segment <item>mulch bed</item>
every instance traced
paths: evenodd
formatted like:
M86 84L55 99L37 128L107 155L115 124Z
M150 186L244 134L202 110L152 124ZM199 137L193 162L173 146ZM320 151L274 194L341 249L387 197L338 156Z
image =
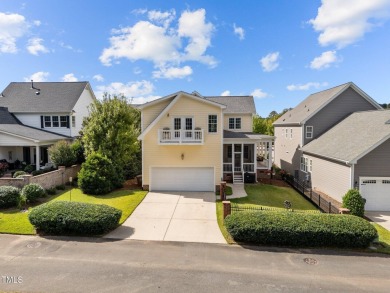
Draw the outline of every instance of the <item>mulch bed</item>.
M140 189L140 186L138 186L137 181L134 177L133 179L126 180L124 183L122 188L120 189L128 189L132 190L136 189Z

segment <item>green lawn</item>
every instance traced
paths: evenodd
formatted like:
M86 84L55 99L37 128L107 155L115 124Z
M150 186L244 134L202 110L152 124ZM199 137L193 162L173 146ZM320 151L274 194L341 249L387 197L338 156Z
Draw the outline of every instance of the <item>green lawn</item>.
M245 190L248 195L247 197L235 199L231 199L230 201L236 203L241 204L262 205L260 206L279 208L284 208L284 201L287 200L292 203L292 208L296 210L316 210L318 209L301 195L293 189L288 187L280 187L272 185L260 184L245 184Z
M226 186L225 193L227 195L232 195L232 188L230 186ZM217 188L216 195L220 195L220 190L218 189Z
M376 229L378 233L379 237L378 241L379 241L381 246L384 246L378 248L377 251L378 252L389 254L390 254L390 231L387 230L381 226L375 223L372 223Z
M73 188L72 190L68 190L44 199L43 202L54 201L69 201L71 196L72 201L89 203L100 204L105 204L117 208L122 211L122 216L119 223L122 224L134 210L143 199L147 193L146 191L134 190L121 190L115 191L103 196L84 195L81 190L77 188ZM0 210L0 233L19 234L24 234L31 235L35 234L35 230L28 220L28 212L21 212L17 209L7 209L5 210Z
M227 230L224 224L223 213L223 205L221 201L217 201L216 203L217 215L217 219L218 225L220 229L222 234L227 242L227 243L232 244L236 243L235 242Z

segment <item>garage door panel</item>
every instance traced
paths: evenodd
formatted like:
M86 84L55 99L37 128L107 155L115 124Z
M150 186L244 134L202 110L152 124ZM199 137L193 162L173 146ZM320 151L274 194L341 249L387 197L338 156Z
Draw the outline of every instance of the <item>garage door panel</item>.
M196 167L192 168L184 167L151 167L151 190L154 191L214 191L214 167Z
M366 200L365 210L370 211L390 211L390 178L386 177L361 177L360 180L360 190L361 194Z

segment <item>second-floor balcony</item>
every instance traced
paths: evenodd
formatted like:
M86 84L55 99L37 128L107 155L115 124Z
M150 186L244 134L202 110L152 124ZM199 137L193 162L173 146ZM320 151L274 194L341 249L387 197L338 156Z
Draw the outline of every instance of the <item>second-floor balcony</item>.
M175 130L163 129L159 129L158 134L158 143L161 144L170 144L174 145L176 144L199 145L204 143L204 134L203 129L187 130Z

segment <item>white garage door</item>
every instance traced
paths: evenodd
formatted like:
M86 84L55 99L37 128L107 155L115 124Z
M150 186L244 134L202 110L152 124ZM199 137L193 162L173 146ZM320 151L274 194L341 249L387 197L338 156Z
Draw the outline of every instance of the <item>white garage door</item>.
M197 167L193 168L175 167L153 167L151 170L151 183L150 190L155 191L214 191L214 168L210 167Z
M360 190L361 194L366 200L365 210L370 211L390 211L390 177L360 177Z

